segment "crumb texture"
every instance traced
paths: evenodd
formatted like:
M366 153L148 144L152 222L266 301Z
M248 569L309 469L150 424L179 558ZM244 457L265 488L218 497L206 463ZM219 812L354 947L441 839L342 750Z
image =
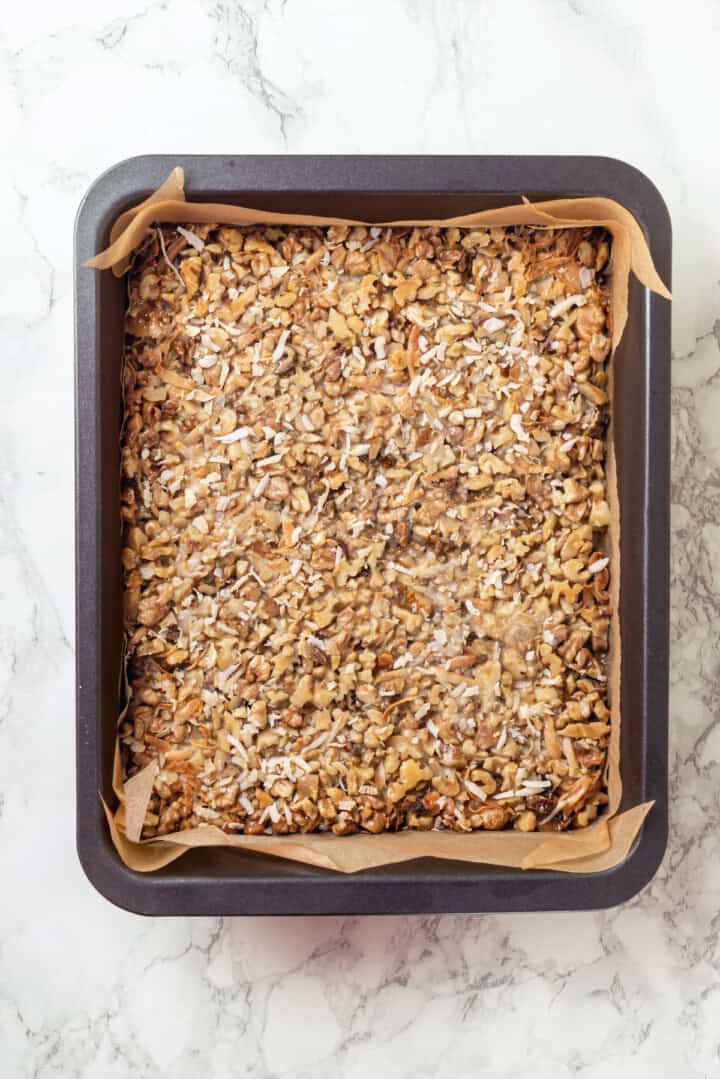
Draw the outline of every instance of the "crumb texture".
M123 560L130 702L119 732L126 776L157 760L159 769L142 834L147 838L211 822L229 832L281 834L331 829L336 835L413 828L555 830L588 825L606 802L603 777L611 719L607 696L609 512L605 477L609 335L608 238L602 230L306 228L162 227L152 233L129 274L122 465Z

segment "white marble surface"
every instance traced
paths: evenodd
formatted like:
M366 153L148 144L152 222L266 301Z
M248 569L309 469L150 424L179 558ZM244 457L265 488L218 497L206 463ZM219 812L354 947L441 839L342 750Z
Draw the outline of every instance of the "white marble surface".
M0 1074L5 1077L263 1077L467 1076L608 1079L623 1075L703 1079L720 1074L720 838L718 694L720 587L720 218L715 210L720 163L716 133L720 8L715 0L684 0L681 19L650 0L517 0L511 3L452 0L218 0L40 0L3 4L0 16L0 199L6 211L0 230L0 600ZM669 853L655 881L635 901L607 914L312 920L145 920L113 909L86 884L74 852L73 602L72 221L81 194L100 171L127 155L149 152L283 152L568 152L609 154L632 161L655 180L670 205L675 231L672 739L672 833Z

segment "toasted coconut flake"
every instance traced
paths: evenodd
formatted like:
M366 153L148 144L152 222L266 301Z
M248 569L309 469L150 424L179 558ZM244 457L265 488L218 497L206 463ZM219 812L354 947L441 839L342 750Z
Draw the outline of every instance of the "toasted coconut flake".
M285 329L280 335L273 351L271 358L274 363L280 360L284 355L286 344L290 337L291 333L290 329Z
M555 304L550 308L549 315L550 319L555 319L567 313L572 307L584 305L587 301L586 297L582 294L578 293L565 298Z
M588 566L588 571L592 574L598 573L605 569L609 564L609 557L605 557L595 561Z
M465 779L464 784L466 788L473 797L479 801L484 802L487 800L487 793L477 784L468 779Z
M490 335L504 329L505 323L503 319L496 317L491 317L483 322L483 327ZM470 345L465 347L471 347Z
M249 427L240 427L227 434L222 436L216 437L215 441L225 444L231 444L235 442L249 437L252 433L252 429Z
M201 251L204 249L205 245L204 241L196 234L184 227L177 225L176 230L187 242L190 246L197 250Z

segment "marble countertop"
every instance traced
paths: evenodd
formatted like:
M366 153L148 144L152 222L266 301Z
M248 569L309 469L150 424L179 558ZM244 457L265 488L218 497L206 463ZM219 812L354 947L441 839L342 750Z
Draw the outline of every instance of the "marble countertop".
M7 1078L232 1077L472 1076L486 1070L498 1079L610 1079L623 1075L703 1079L720 1074L720 841L718 679L720 660L720 217L715 210L720 153L712 128L717 112L715 69L720 51L720 9L714 0L685 0L681 27L649 0L518 0L514 5L464 0L122 0L4 5L0 20L0 128L3 132L0 316L3 382L0 439L0 1069ZM151 920L115 910L87 884L74 852L73 464L72 224L78 202L91 181L114 161L143 152L297 152L593 153L625 158L650 175L667 199L674 225L673 553L671 713L672 820L669 851L655 879L638 898L609 913L479 917Z

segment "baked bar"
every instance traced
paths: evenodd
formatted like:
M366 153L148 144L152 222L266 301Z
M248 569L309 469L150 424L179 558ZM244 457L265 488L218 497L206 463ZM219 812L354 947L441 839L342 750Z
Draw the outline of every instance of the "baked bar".
M142 835L149 837L208 823L249 834L331 831L337 835L411 828L555 830L588 825L605 801L604 772L610 725L605 672L610 618L606 532L610 521L605 476L609 336L608 235L599 229L453 228L164 226L152 232L129 273L122 478L129 707L119 729L126 776L156 760L159 768Z

